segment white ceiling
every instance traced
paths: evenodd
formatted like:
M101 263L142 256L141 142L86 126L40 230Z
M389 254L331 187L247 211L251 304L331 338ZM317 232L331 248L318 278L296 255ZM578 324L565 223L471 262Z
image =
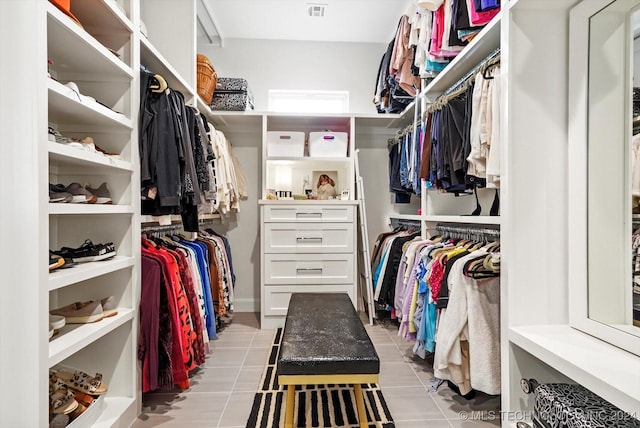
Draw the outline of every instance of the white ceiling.
M198 43L224 44L225 38L268 39L318 41L388 43L394 36L398 22L401 16L415 0L198 0L198 16L200 23L198 31ZM308 12L309 6L318 4L326 5L324 17L311 17Z

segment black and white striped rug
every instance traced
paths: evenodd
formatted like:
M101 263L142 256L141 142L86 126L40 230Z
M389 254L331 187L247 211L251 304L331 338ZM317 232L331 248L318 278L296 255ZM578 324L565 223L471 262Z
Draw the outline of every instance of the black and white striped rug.
M344 384L337 385L310 385L296 388L296 407L294 411L294 427L302 428L311 427L338 427L359 428L353 386ZM261 378L259 388L255 396L250 416L245 428L283 428L285 416L282 405L286 397L286 390L277 383L276 366L282 333L282 329L278 329L274 337L269 357ZM381 391L376 383L361 385L364 396L365 407L370 428L394 428L395 425Z

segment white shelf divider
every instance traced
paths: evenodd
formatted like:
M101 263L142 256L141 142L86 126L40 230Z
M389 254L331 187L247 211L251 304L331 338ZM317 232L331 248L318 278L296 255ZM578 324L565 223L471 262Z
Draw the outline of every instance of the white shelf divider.
M48 92L50 104L50 113L51 121L72 121L89 125L95 125L109 127L120 127L126 130L131 130L133 127L133 122L123 114L112 110L102 105L95 101L89 100L85 96L76 94L73 90L52 79L48 79Z
M49 214L52 215L81 214L134 214L134 207L130 205L119 205L97 204L67 203L49 203Z
M112 172L115 170L122 170L122 172L129 173L134 169L131 163L96 152L90 152L77 148L68 146L63 143L59 143L48 141L49 158L53 163L71 165L82 167L90 167L95 171L96 168L106 168Z
M48 285L50 291L58 289L83 281L94 278L133 266L135 263L134 257L116 256L111 259L102 261L86 263L81 263L66 269L59 269L54 271L49 274L49 280Z
M111 317L105 318L100 321L88 324L68 324L63 327L56 337L52 338L49 344L49 367L54 366L77 352L92 343L134 318L136 312L132 309L122 308L118 308L118 314Z

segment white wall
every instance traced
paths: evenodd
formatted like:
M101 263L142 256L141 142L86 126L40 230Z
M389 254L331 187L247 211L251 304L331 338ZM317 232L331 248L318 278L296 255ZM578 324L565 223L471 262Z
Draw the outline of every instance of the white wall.
M350 113L376 113L375 108L372 102L379 63L386 49L387 45L376 43L351 43L234 39L224 39L224 47L208 45L199 45L199 51L210 59L218 75L222 77L241 77L247 79L254 98L256 111L268 111L268 89L309 90L347 90L350 95Z

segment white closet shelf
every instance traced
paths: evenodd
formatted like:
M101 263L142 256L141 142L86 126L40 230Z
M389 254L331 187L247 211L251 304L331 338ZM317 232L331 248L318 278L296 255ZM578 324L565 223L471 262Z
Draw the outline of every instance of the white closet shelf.
M640 357L615 347L566 325L531 325L531 326L510 327L508 335L511 342L575 381L586 387L625 411L640 416Z
M200 106L205 106L202 100L198 97L198 109L204 113L213 126L227 133L243 133L262 134L262 121L266 114L261 112L249 111L211 111L207 105L206 110Z
M360 201L356 200L277 200L262 199L258 200L258 205L300 205L304 206L311 205L329 205L333 204L340 205L358 205Z
M403 111L402 113L386 114L355 114L356 127L372 127L395 128L401 128L413 122L416 101L412 101Z
M392 219L409 220L420 221L424 218L420 215L416 214L392 214L394 215L389 215L389 218Z
M92 76L91 80L107 79L114 81L129 82L134 76L134 71L126 64L92 36L52 4L48 3L47 7L48 17L48 39L48 57L53 60L54 65L58 65L70 70L82 70L83 75Z
M54 366L85 347L101 338L134 318L136 311L129 308L117 308L118 314L93 323L85 324L67 324L61 330L49 343L49 367Z
M330 129L334 132L349 132L350 126L351 115L347 114L324 114L316 116L312 116L308 114L282 113L269 113L267 117L267 127L269 131L302 131L309 132L309 131Z
M74 15L80 20L84 27L90 29L93 34L108 34L111 36L123 33L128 37L134 30L134 25L126 14L117 4L115 0L82 0L84 1L74 2L73 8Z
M500 216L471 216L449 215L426 215L422 218L426 221L431 222L454 223L482 224L493 225L501 225L501 220Z
M71 89L52 79L48 79L49 115L49 122L74 124L82 124L88 127L92 125L110 127L115 131L119 128L125 131L130 131L133 127L133 122L123 114L114 111L84 96L80 96Z
M454 85L471 70L500 46L500 23L502 14L501 10L480 32L427 86L422 92L429 101L433 101L453 85Z
M62 215L95 214L134 214L134 207L130 205L116 205L94 204L72 203L49 203L49 215Z
M351 161L349 157L312 157L308 156L300 157L290 157L279 156L275 157L267 157L265 161L271 161L275 162L284 161L307 162L311 162L315 163L320 162L343 162L347 163Z
M84 151L78 148L70 147L64 144L48 141L48 147L50 164L65 167L71 167L90 168L93 174L99 174L103 172L110 173L117 173L119 169L123 173L129 173L133 171L132 163L112 158L103 154Z
M79 282L94 278L120 270L134 266L136 260L132 257L120 256L116 256L111 259L97 262L81 263L67 269L60 269L49 273L48 287L50 292Z
M110 428L117 425L119 419L131 406L135 405L135 399L131 397L114 397L106 396L103 405L102 412L96 422L92 424L92 428Z
M149 224L151 225L158 224L159 220L159 217L148 215L140 215L140 224ZM204 214L198 215L199 221L220 219L221 215L218 213L213 213L211 214ZM183 218L179 215L172 215L170 216L172 224L176 222L181 223Z
M185 97L185 100L189 100L190 96L196 93L187 82L153 45L147 38L141 35L140 40L140 61L151 73L159 74L164 78L171 88L182 93Z

